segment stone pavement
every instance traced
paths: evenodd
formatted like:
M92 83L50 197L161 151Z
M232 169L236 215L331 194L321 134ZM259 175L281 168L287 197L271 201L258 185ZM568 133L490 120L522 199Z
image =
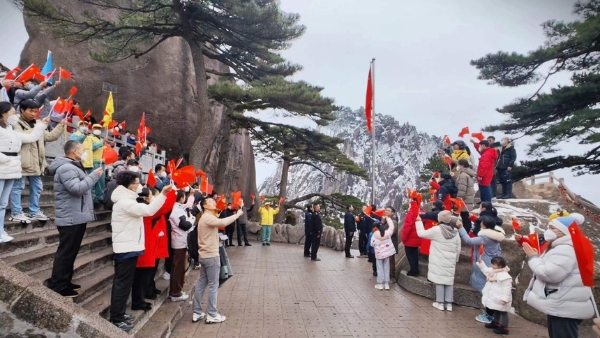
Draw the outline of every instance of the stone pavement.
M480 310L455 306L453 312L442 312L433 308L431 300L412 294L393 284L388 292L374 289L375 279L366 258L345 259L343 252L321 247L319 251L322 261L315 262L303 257L303 246L287 244L272 243L270 247L262 247L258 242L252 242L253 247L234 247L227 250L235 275L219 289L218 310L228 319L222 324L191 323L191 306L187 304L183 317L172 332L172 338L203 337L330 337L338 336L357 337L439 338L444 337L498 337L473 319ZM510 337L548 337L546 328L526 321L516 316L510 316Z

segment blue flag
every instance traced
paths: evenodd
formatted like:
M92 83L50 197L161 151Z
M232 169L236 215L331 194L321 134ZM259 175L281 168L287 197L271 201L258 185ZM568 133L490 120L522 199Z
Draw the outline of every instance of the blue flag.
M52 52L48 51L47 59L46 62L41 71L42 75L46 78L54 71L53 64L53 59ZM48 81L49 84L53 84L54 81L51 77Z

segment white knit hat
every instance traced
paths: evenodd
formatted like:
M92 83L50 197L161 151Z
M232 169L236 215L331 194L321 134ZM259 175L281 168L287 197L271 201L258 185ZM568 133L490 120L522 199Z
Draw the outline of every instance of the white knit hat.
M567 236L571 236L567 227L571 226L574 222L580 225L584 223L585 219L583 215L577 213L573 213L568 216L559 217L551 221L549 224L555 228L559 229L561 232Z

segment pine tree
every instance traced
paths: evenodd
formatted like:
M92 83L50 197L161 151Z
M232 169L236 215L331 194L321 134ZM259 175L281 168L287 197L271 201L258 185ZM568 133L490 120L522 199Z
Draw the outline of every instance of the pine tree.
M486 127L486 131L502 131L508 134L518 134L536 136L535 142L529 146L528 154L540 159L522 162L525 169L514 174L512 179L518 179L563 168L571 168L579 174L600 174L600 111L597 106L600 101L600 66L598 36L600 24L600 0L592 0L588 2L579 2L574 5L574 14L580 18L572 22L549 20L542 25L547 41L541 46L526 54L498 52L470 62L480 71L479 78L501 86L514 87L542 82L540 88L532 95L500 108L498 112L507 115L508 120L501 124ZM571 85L564 85L553 88L547 93L542 93L541 89L550 77L561 72L573 72ZM565 141L574 141L588 148L584 151L566 156L545 157L544 154L555 154ZM548 71L543 71L548 64Z
M419 176L421 184L419 188L419 193L423 194L423 201L426 202L431 198L431 194L429 194L430 187L429 184L430 181L435 172L441 173L448 170L448 166L443 159L437 154L433 154L429 159L421 171Z

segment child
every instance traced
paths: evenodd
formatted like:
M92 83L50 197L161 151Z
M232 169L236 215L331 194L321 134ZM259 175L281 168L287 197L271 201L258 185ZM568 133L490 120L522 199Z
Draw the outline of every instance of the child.
M366 245L366 249L368 254L368 261L372 263L373 272L373 276L378 276L377 271L377 269L375 251L374 247L371 246L371 241L373 237L375 231L378 231L377 226L374 226L368 237Z
M438 214L439 225L425 230L420 216L415 223L419 237L431 240L428 270L428 279L436 285L436 301L432 304L436 309L444 311L444 303L446 311L452 311L453 293L453 287L456 263L458 262L461 250L461 244L456 225L458 218L453 216L450 211L445 210Z
M491 268L486 265L481 258L477 261L477 265L481 271L486 276L487 281L482 292L482 303L488 313L493 312L493 319L491 323L485 324L485 328L493 329L494 333L499 334L509 334L508 325L508 312L511 308L512 298L512 278L508 273L510 269L506 266L506 262L504 258L497 256L491 259Z
M377 277L377 283L374 287L379 290L389 290L390 272L390 257L396 254L395 248L391 239L391 237L395 230L393 222L390 217L384 217L378 231L373 233L370 244L374 249L376 261Z

